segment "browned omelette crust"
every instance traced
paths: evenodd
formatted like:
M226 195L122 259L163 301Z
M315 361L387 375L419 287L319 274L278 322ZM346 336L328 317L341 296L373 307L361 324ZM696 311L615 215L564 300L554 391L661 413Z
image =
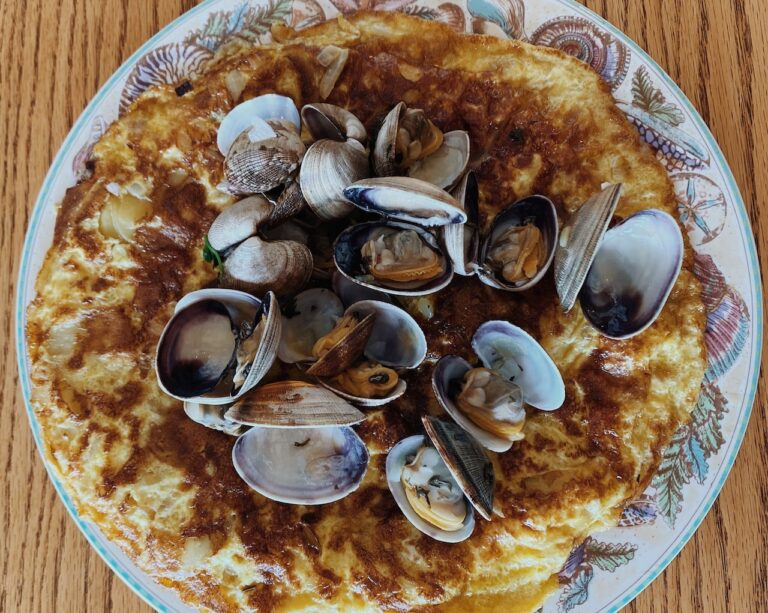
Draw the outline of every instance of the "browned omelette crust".
M181 98L169 87L159 87L142 96L97 144L93 175L68 192L59 212L53 245L38 280L38 296L29 310L28 336L33 366L34 401L51 461L85 514L162 583L176 589L191 603L224 611L250 606L263 611L323 604L343 608L406 608L434 604L444 609L533 610L556 585L555 574L574 543L615 521L623 501L644 489L670 436L692 409L704 369L703 310L688 247L682 271L661 318L646 333L623 343L601 338L586 323L578 307L565 316L557 305L551 273L531 292L499 293L472 279L458 278L438 296L435 319L424 323L432 358L450 351L472 358L468 340L480 322L499 317L522 326L542 342L560 368L566 384L566 405L552 413L529 411L524 440L507 453L495 456L498 507L505 518L481 521L469 541L449 546L421 535L401 515L387 489L383 471L386 452L400 438L420 431L420 413L438 411L429 388L430 364L410 375L408 396L370 414L358 430L372 452L371 466L360 489L338 503L312 508L273 503L246 488L229 462L233 439L186 420L179 403L159 393L152 369L156 339L181 295L216 281L200 254L201 241L218 210L231 202L212 188L222 179L221 159L214 141L219 118L234 105L223 82L233 68L249 77L241 100L273 90L293 97L298 106L313 101L322 70L315 57L326 43L350 47L348 64L328 101L351 109L370 129L399 99L424 110L440 128L469 130L481 189L484 223L516 198L539 192L553 198L562 220L606 180L626 184L618 216L653 206L674 213L675 197L667 175L614 104L608 87L582 64L555 51L483 37L457 35L446 27L394 14L361 13L348 21L331 22L298 34L282 29L274 33L283 44L244 49L222 59ZM107 196L106 183L128 181L132 176L154 176L152 220L139 225L132 245L103 239L95 222ZM173 168L184 168L188 181L171 188ZM175 144L182 153L170 165L164 155ZM62 332L62 321L73 321L73 330ZM189 500L179 511L173 499ZM202 546L200 560L189 552Z

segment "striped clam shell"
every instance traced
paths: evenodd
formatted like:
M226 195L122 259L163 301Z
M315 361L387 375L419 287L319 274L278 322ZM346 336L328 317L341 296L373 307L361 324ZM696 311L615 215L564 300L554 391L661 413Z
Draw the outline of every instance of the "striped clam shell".
M120 102L121 115L135 99L149 87L159 84L165 84L176 85L188 79L194 79L205 67L208 61L213 57L213 53L207 48L197 45L189 45L181 43L170 43L159 47L149 52L139 59L128 77L123 89Z
M745 347L749 337L750 325L750 316L745 302L738 292L726 283L723 275L710 255L696 254L694 264L694 273L702 283L702 297L707 313L707 321L705 333L708 367L705 373L705 382L712 383L724 375L734 364Z
M542 24L529 39L532 44L541 45L558 49L587 63L615 90L619 87L626 77L628 72L631 54L627 47L615 37L604 31L588 20L576 17L559 17Z

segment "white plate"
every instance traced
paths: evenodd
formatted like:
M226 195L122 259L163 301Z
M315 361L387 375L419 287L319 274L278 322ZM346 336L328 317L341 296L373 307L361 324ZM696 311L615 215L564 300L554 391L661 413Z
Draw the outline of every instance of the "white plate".
M573 552L561 575L561 589L544 605L544 611L616 611L631 600L659 574L690 538L715 500L734 461L750 416L758 378L762 332L761 287L753 235L742 199L720 149L699 115L670 78L632 41L608 23L572 0L459 0L453 3L436 0L376 0L364 3L445 22L461 31L477 31L519 38L580 54L610 82L617 100L670 171L679 198L679 212L697 253L697 272L708 288L725 281L726 291L706 293L708 317L706 340L710 361L693 423L677 432L648 491L628 506L618 528L589 538ZM166 80L177 84L180 75L195 76L224 41L234 35L265 42L271 22L283 21L300 28L357 8L357 0L248 0L207 0L170 24L141 47L103 86L73 127L52 164L33 211L22 254L16 316L17 348L21 383L36 443L41 446L39 426L30 407L29 361L24 335L26 306L34 296L34 282L52 238L57 204L75 180L94 142L123 108L148 85ZM80 518L60 482L50 473L56 489L81 530L111 568L149 604L160 611L186 611L190 609L137 568L90 523ZM657 92L665 98L665 105L649 112L644 102Z

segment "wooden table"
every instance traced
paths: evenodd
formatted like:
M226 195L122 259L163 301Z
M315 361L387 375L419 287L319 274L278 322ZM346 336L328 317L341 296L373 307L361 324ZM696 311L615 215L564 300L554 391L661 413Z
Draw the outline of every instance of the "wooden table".
M0 435L0 612L141 611L149 609L120 580L116 579L78 531L48 481L31 436L20 393L13 346L13 307L18 260L30 211L49 164L79 113L111 73L145 40L194 4L194 0L0 0L0 189L2 208L0 239L0 337L2 341ZM733 169L750 214L764 264L768 254L768 132L768 3L762 0L587 0L585 4L618 26L650 53L684 90L713 131ZM627 608L631 611L764 611L768 600L768 429L768 386L763 378L752 419L736 464L715 506L688 545L664 573Z

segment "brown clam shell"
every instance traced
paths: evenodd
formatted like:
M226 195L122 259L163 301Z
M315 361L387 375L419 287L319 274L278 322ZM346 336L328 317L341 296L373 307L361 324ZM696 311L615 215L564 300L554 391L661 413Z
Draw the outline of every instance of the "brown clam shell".
M355 364L361 357L372 332L376 314L372 312L366 316L343 338L309 368L306 373L318 377L330 377L340 374Z

